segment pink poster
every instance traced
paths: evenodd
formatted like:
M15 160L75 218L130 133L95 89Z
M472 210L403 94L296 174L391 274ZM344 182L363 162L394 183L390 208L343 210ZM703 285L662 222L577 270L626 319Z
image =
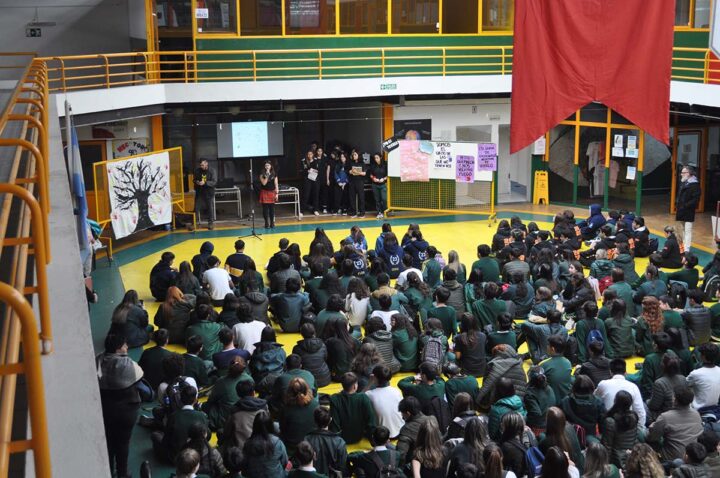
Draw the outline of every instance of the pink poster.
M399 141L400 169L400 178L402 182L411 181L416 181L429 182L429 164L430 154L420 151L420 141L403 140Z

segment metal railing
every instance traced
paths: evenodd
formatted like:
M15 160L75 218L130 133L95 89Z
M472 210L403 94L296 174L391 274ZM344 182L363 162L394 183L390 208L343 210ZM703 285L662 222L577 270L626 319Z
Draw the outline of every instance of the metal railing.
M278 50L178 51L122 53L41 58L47 66L50 91L57 92L163 83L188 83L214 81L244 81L349 78L415 76L503 75L512 74L513 46L449 46L445 47L412 47ZM713 57L707 48L675 47L673 51L672 79L676 80L705 83L720 83L720 60Z
M41 366L41 354L52 352L52 335L46 267L50 259L48 220L50 205L48 194L48 132L49 94L47 65L31 56L17 76L18 80L0 114L0 149L3 153L4 171L9 172L0 183L0 232L2 268L0 272L0 441L0 477L8 477L11 454L32 451L35 473L39 477L51 477L48 435L46 421L45 394ZM25 373L31 437L23 439L14 439L12 433L16 417L17 376ZM38 321L30 302L37 295ZM0 63L5 58L0 53ZM15 65L8 69L18 70Z

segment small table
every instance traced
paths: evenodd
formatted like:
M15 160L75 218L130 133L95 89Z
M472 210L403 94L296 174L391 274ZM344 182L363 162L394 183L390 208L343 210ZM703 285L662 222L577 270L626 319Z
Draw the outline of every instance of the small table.
M279 187L278 199L275 205L288 204L294 204L294 216L299 220L301 219L300 212L300 197L298 188L280 184Z
M242 208L241 193L240 189L236 186L230 188L215 188L215 205L219 204L228 203L235 203L237 210L237 216L242 218Z

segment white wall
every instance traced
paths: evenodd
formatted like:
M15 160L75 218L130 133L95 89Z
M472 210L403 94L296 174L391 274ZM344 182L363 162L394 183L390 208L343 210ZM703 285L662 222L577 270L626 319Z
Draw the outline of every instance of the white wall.
M41 56L54 56L129 51L128 2L120 0L84 0L64 2L26 2L22 0L0 1L0 39L3 45L3 50L35 52ZM27 38L25 34L26 24L32 21L35 14L34 5L43 5L62 4L63 6L39 7L38 12L39 21L56 22L56 27L42 27L42 36L38 38Z
M106 159L113 159L113 141L125 139L142 139L147 140L147 145L152 149L151 139L152 139L150 118L134 118L136 119L123 120L112 126L101 125L87 126L82 126L77 128L78 141L92 141L104 140L106 143ZM112 139L97 138L93 136L93 128L96 127L115 131L116 138Z

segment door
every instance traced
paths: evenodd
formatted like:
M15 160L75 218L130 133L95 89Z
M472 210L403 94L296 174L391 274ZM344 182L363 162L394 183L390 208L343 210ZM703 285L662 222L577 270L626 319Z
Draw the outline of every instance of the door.
M529 199L531 171L531 150L532 146L525 148L513 154L510 153L510 125L499 125L498 158L498 203L502 203L525 202Z
M671 197L670 212L675 214L675 198L680 186L681 177L680 172L684 166L692 166L697 171L697 175L701 188L701 198L696 212L702 212L704 208L707 140L707 128L683 129L677 128L677 134L673 137L672 170Z
M88 216L97 221L96 187L93 171L93 164L97 162L101 162L106 160L106 141L79 141L80 156L82 161L82 166L88 206ZM97 198L106 202L109 198ZM104 180L102 184L107 183Z

